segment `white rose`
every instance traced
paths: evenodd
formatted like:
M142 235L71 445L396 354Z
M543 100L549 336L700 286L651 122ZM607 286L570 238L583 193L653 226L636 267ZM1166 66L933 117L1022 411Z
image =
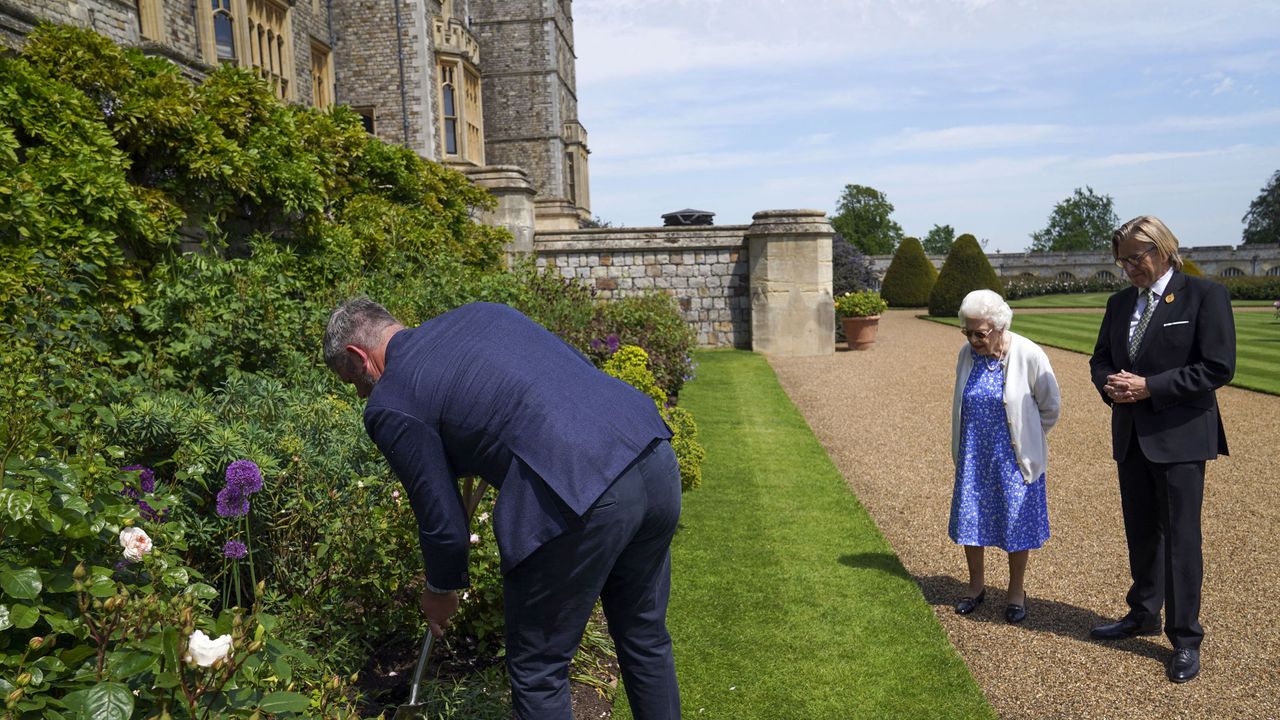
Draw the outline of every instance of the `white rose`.
M152 542L148 535L142 529L135 527L126 527L120 531L119 541L123 549L123 556L130 561L136 562L141 560L144 555L152 550Z
M470 534L470 543L475 544L479 543L480 539L478 534Z
M188 651L185 659L189 661L193 660L198 665L202 667L209 667L217 661L226 658L230 650L232 639L229 634L224 634L215 639L210 639L203 631L195 630L190 636L188 642Z

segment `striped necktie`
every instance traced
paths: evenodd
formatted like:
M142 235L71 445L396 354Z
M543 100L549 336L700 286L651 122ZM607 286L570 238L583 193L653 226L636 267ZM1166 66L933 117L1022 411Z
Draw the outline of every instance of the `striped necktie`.
M1146 290L1147 304L1140 319L1131 336L1128 343L1128 353L1131 361L1135 358L1145 331L1154 312L1156 306L1157 296L1153 289Z

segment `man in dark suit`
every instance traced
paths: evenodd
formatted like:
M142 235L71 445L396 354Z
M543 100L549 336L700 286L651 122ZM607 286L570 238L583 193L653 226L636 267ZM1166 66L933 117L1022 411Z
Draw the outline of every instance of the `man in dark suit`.
M445 313L414 328L405 328L381 306L365 298L341 305L330 317L323 344L327 365L368 400L364 415L366 429L404 485L416 517L428 584L421 603L432 632L440 636L459 603L457 591L468 586L469 521L456 478L478 475L498 490L494 519L503 575L507 659L516 718L572 719L567 671L597 597L602 599L633 714L638 718L678 719L680 711L670 636L664 623L670 587L670 544L680 512L680 476L667 427L650 397L596 369L588 359L533 321L505 305L476 303Z
M1229 295L1224 285L1183 274L1177 239L1158 218L1143 215L1122 225L1112 236L1113 255L1134 286L1110 297L1090 363L1093 382L1112 409L1113 456L1117 463L1132 582L1126 600L1130 610L1120 621L1093 628L1092 637L1111 640L1158 633L1161 611L1165 609L1165 632L1175 650L1166 667L1171 682L1188 682L1200 673L1199 649L1204 632L1198 620L1202 579L1201 518L1205 462L1229 451L1214 391L1232 379L1235 368L1235 330Z

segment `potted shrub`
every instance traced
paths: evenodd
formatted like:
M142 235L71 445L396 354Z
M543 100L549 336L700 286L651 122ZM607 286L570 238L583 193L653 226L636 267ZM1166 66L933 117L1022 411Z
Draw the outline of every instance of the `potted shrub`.
M847 293L837 296L834 301L836 313L840 317L847 340L849 348L855 350L865 350L874 342L880 315L887 307L887 303L877 292L865 291L866 292Z

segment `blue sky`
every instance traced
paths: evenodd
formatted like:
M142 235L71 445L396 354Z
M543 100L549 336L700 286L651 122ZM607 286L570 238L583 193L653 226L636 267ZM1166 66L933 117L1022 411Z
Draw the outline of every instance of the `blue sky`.
M758 209L833 208L844 185L854 182L885 191L906 234L922 237L936 222L990 240L987 251L1023 252L1031 233L1045 226L1053 205L1084 185L1112 196L1121 221L1143 213L1161 216L1187 246L1238 244L1246 208L1280 165L1280 3L1275 0L1133 0L771 0L579 0L573 4L580 119L589 131L591 210L603 219L631 227L661 225L660 214L688 207L714 211L716 224L747 224Z

